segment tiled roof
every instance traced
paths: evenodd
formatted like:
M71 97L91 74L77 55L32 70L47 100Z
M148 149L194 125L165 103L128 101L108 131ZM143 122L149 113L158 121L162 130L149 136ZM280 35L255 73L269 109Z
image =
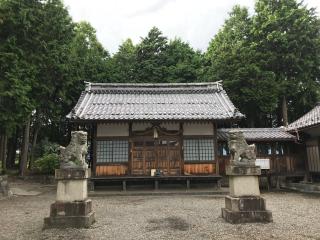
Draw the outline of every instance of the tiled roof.
M287 132L282 128L240 128L239 130L243 131L244 136L247 141L292 141L296 139L297 138L293 135ZM217 129L217 136L218 140L224 141L228 140L229 131L232 130L229 128L225 128L221 129Z
M67 117L74 121L81 120L178 120L221 120L241 118L245 116L239 112L232 103L219 82L213 83L173 84L117 84L95 83L87 83L87 87L82 93L74 109L69 113Z
M289 123L288 129L289 131L298 129L296 130L302 129L308 127L310 127L315 125L320 124L320 104L317 104L312 110L308 112L304 115L295 121L290 124Z

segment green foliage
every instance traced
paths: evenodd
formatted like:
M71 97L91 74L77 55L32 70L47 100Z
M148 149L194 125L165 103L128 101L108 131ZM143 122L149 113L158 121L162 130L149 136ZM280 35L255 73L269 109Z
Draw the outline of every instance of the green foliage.
M64 115L66 115L76 103L79 97L81 92L84 88L84 81L99 82L103 82L108 81L110 72L109 59L110 57L108 51L106 51L97 39L95 30L88 22L81 22L74 25L74 37L70 44L70 60L69 58L70 71L67 77L70 78L70 83L65 88L66 92L64 100ZM66 119L62 119L63 122Z
M33 167L35 171L40 173L43 174L54 174L54 170L59 167L58 149L59 145L58 144L49 142L48 139L44 139L44 140L40 142L37 146L36 151L36 160Z
M56 170L59 166L59 163L58 154L54 153L49 153L47 154L46 154L40 158L37 159L34 164L34 167L39 173L44 174L54 174L55 168Z
M247 115L248 120L247 124L251 126L267 126L283 124L280 112L286 110L281 108L284 97L288 100L289 112L289 118L295 119L308 109L315 103L318 96L319 88L318 80L319 76L320 54L320 27L319 20L316 16L313 9L308 9L295 0L282 1L274 0L258 0L256 4L255 13L251 18L248 14L248 10L239 6L234 7L223 27L211 42L205 56L207 63L207 79L224 80L224 85L235 104Z
M223 80L224 85L229 95L237 107L246 114L249 126L262 125L266 120L267 113L271 113L276 109L277 103L277 88L275 84L273 73L262 68L260 55L258 50L251 41L251 34L252 22L248 14L248 10L239 6L235 6L230 14L223 27L210 43L205 58L210 62L207 73L207 78L217 80Z
M119 48L118 52L111 58L111 80L114 82L176 82L193 82L198 81L198 76L202 66L202 56L200 52L194 51L190 45L177 38L170 41L166 38L158 28L153 27L145 38L143 38L139 44L135 46L130 39L127 39Z
M134 70L135 66L136 54L136 46L134 46L131 39L128 39L122 43L119 48L117 53L114 54L111 60L111 69L110 69L112 73L111 76L113 82L133 82L135 81Z
M295 0L280 1L274 0L258 0L255 9L256 13L253 18L252 35L257 48L265 60L263 66L264 69L271 71L275 74L276 80L276 85L280 91L278 96L279 106L284 95L288 100L291 119L296 118L305 112L305 108L309 108L314 104L319 88L318 80L319 76L320 54L320 21L316 14L314 9L307 9L302 3ZM301 97L305 103L302 105Z
M137 45L137 49L135 65L135 82L151 82L158 83L163 82L166 78L167 71L166 56L166 52L168 45L168 38L164 37L161 31L157 28L153 27L145 38L142 38L141 43Z
M169 42L166 52L167 64L168 68L167 70L168 74L167 78L167 82L197 82L199 77L198 77L202 64L202 56L200 52L196 52L189 44L184 42L181 39L177 38Z
M40 3L33 1L23 1L14 0L10 1L1 1L0 4L0 112L0 132L12 133L16 126L22 122L31 112L36 103L30 98L32 91L32 86L36 73L36 69L34 65L30 60L33 55L33 50L36 46L37 40L34 35L35 29L31 27L37 20L39 13Z
M9 135L25 124L26 119L31 115L31 136L39 127L39 140L49 137L51 141L62 142L66 139L68 128L65 116L75 104L84 88L84 81L101 82L189 82L222 80L225 88L239 110L247 115L247 126L269 126L282 124L280 115L281 101L285 96L288 101L289 117L295 119L310 108L316 101L319 96L320 54L320 22L313 9L309 9L295 0L280 1L276 0L256 0L255 13L250 17L246 8L235 6L221 29L212 39L206 52L202 53L193 49L189 44L178 38L170 40L155 26L136 45L129 39L123 42L116 53L112 57L98 40L95 29L87 22L74 23L61 0L0 0L0 133ZM34 156L46 160L55 158L53 154L42 150Z

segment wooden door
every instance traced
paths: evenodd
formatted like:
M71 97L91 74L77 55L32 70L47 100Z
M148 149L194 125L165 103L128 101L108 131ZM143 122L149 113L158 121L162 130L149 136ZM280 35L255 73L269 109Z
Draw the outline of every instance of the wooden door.
M156 168L156 160L155 143L153 139L139 139L137 140L132 141L131 146L131 174L134 175L150 175L150 170Z
M132 140L131 159L131 175L143 175L150 176L151 172L151 169L157 169L161 170L164 175L177 175L181 174L181 160L180 149L181 147L179 141L176 139L168 138L156 139L147 139L140 140Z
M175 139L161 139L158 141L157 150L157 168L161 170L162 171L164 175L180 175L181 173L181 165L180 146L179 141Z

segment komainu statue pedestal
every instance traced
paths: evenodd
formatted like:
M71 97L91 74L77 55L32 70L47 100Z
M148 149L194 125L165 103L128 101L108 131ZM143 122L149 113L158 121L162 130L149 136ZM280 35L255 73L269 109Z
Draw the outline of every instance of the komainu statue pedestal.
M259 182L258 176L261 175L261 170L259 166L255 166L256 155L255 150L255 145L248 145L245 140L242 132L238 130L233 130L229 132L229 139L228 143L231 155L230 165L226 167L226 173L229 177L229 182L230 194L225 197L225 208L222 208L222 216L227 222L235 224L236 223L261 222L272 222L272 213L266 209L266 204L265 199L260 196Z
M272 222L272 213L266 209L266 204L265 199L260 196L258 177L261 173L260 167L240 166L233 166L231 165L227 167L226 172L229 177L229 181L230 195L225 197L225 208L222 208L222 216L227 222L232 223L264 222Z
M95 219L95 215L92 209L92 201L88 198L87 191L87 187L88 169L57 169L55 172L55 177L58 182L57 189L57 194L56 201L51 205L50 212L50 216L44 219L44 228L65 228L69 227L80 228L88 228L94 223Z

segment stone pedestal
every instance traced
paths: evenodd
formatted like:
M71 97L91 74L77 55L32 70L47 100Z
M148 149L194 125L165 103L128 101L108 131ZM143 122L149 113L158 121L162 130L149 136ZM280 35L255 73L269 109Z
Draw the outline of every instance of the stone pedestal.
M257 196L246 196L236 197L226 196L225 201L225 208L222 208L222 216L227 222L235 224L236 223L262 222L272 222L272 213L266 209L265 199L261 197Z
M258 177L261 173L260 167L252 166L247 166L229 165L226 170L226 174L229 175L229 179L230 195L225 197L225 208L222 208L222 216L227 222L232 223L264 222L272 222L272 213L266 209L265 199L260 196Z
M8 178L6 175L2 175L1 177L0 175L0 197L11 197L12 195L12 193L9 187Z
M88 169L57 169L55 172L55 177L58 182L57 187L57 193L56 202L51 205L50 213L50 217L44 219L44 228L65 228L69 227L82 228L88 228L94 223L95 219L95 215L92 209L92 201L88 198L87 191L87 187Z

